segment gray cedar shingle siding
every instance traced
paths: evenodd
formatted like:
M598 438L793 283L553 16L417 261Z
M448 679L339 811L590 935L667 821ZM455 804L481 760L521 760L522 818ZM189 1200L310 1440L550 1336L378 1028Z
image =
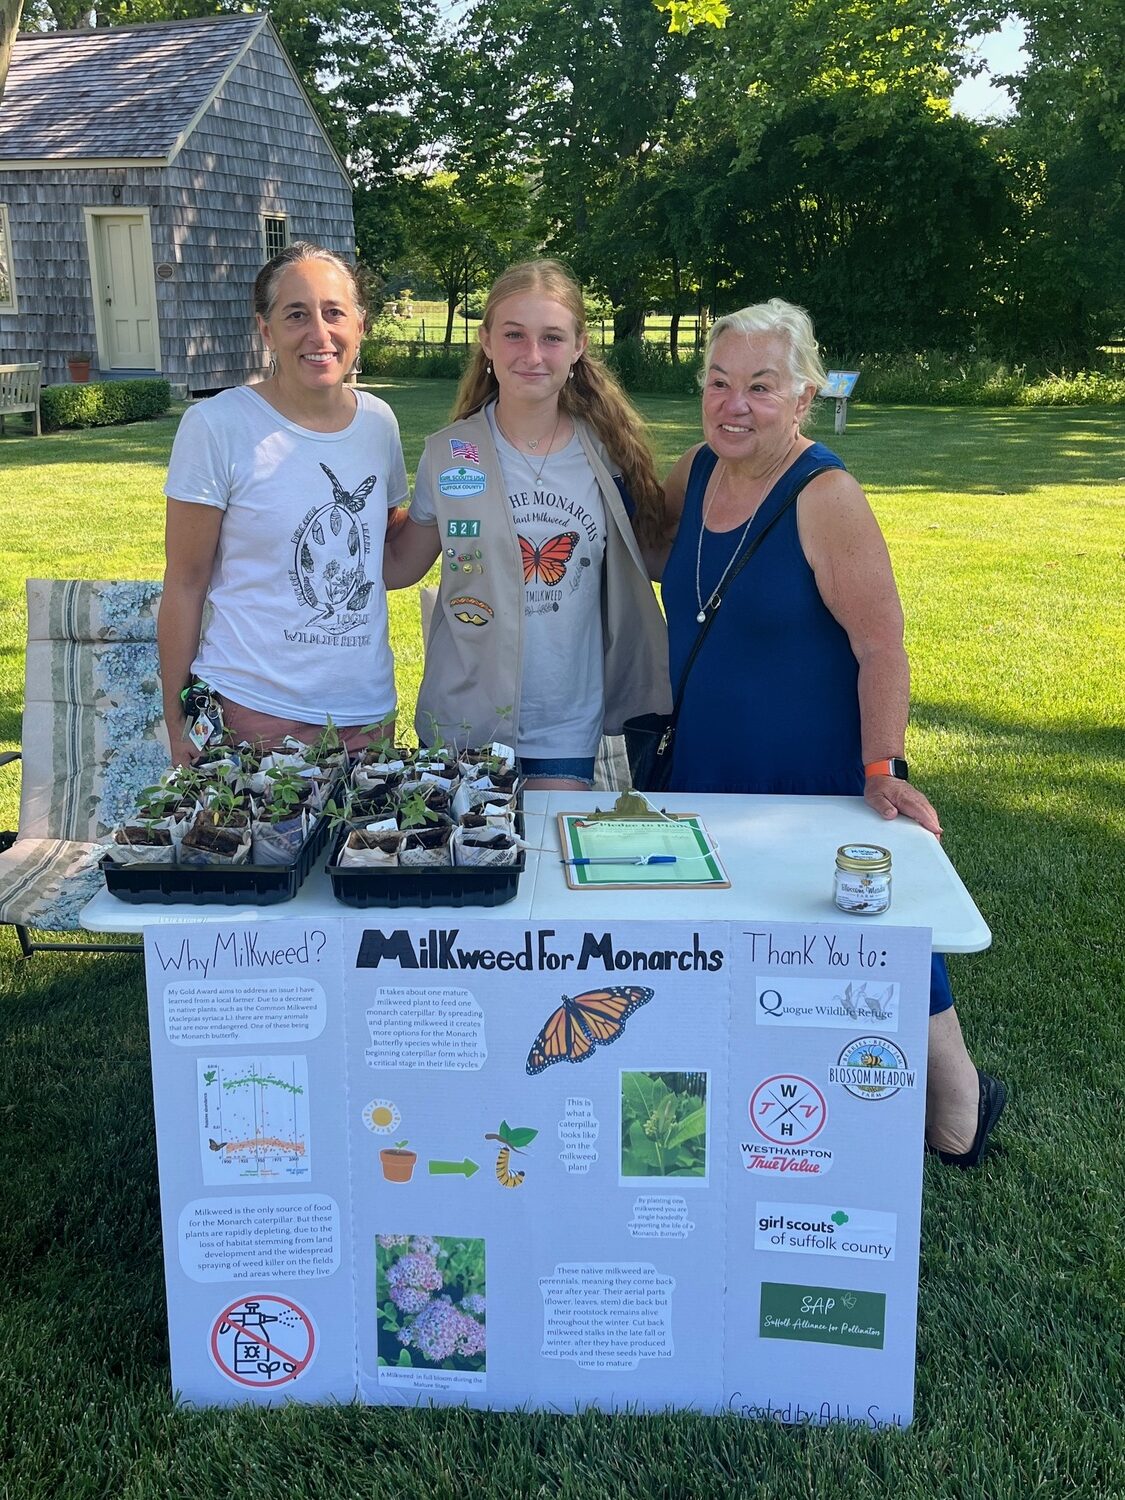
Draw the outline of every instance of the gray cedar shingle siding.
M173 279L155 282L162 371L179 390L208 390L243 382L264 372L261 350L250 312L251 285L263 258L261 218L265 213L286 215L292 239L309 237L350 258L355 251L350 185L297 84L271 28L258 17L228 18L32 38L64 49L78 39L88 68L90 38L120 40L130 60L114 87L134 89L109 112L101 93L101 116L85 142L86 155L136 157L158 140L161 153L169 150L251 34L252 43L169 165L96 167L79 162L4 171L4 158L44 157L62 138L51 134L41 112L36 141L28 133L36 110L21 86L22 112L9 121L6 93L0 135L0 201L8 204L20 312L0 315L0 363L42 358L48 382L66 380L65 355L97 348L83 208L149 209L154 263L174 266ZM141 112L158 110L147 132L121 136L108 114L133 115L139 98ZM141 45L152 34L157 42L153 67L172 97L158 109ZM38 99L42 103L42 58L37 56Z

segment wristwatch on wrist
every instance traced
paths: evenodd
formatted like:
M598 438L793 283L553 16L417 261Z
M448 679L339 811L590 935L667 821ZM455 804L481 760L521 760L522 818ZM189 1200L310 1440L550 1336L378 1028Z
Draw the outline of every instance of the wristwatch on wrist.
M867 763L864 768L865 777L884 775L903 780L909 780L909 771L907 761L899 756Z

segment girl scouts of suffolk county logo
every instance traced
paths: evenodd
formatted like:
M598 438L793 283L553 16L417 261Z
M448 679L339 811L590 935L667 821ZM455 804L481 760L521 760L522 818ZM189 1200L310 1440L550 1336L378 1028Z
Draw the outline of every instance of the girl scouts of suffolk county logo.
M851 1042L843 1049L836 1065L829 1069L829 1082L841 1084L855 1097L867 1101L889 1098L904 1088L913 1089L916 1084L917 1072L909 1069L905 1055L895 1044L880 1036L866 1036Z

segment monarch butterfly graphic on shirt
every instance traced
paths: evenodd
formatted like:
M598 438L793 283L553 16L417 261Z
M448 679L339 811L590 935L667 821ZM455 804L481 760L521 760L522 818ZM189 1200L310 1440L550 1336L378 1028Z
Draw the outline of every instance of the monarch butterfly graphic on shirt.
M551 587L559 585L566 575L567 565L580 539L576 531L566 531L547 538L537 547L522 536L518 537L523 564L523 574L525 583L539 582Z
M608 1046L619 1039L630 1016L653 997L654 990L641 986L614 986L584 993L573 998L564 996L562 1004L549 1017L533 1043L527 1058L526 1069L529 1074L536 1075L555 1063L565 1060L574 1064L586 1060L597 1046Z
M361 514L378 481L375 474L367 476L353 489L348 489L325 463L318 465L331 484L333 500L311 506L293 536L293 565L288 576L300 600L314 612L304 625L339 637L356 628L375 582L367 573L371 541Z

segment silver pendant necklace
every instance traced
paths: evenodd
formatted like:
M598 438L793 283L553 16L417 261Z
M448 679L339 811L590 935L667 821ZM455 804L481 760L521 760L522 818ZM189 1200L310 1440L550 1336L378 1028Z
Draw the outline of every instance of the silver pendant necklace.
M706 529L706 521L726 477L725 461L721 462L717 481L702 510L697 546L696 572L695 580L698 610L695 621L702 625L707 621L708 611L716 611L722 601L721 591L742 549L743 544L774 476L783 468L797 442L796 437L780 460L764 477L762 493L740 534L735 548L718 581L704 602L702 594L701 575L703 535Z
M697 543L696 573L695 578L698 612L696 618L698 624L706 623L708 609L717 609L721 601L721 591L753 521L756 510L751 515L739 536L736 546L717 583L705 602L702 595L701 582L702 545L708 514L725 478L726 468L724 463L721 468L718 480L703 510Z
M495 414L496 424L510 446L520 457L533 475L536 486L540 485L546 464L552 456L551 452L561 421L562 413L561 405L557 410L556 419L547 444L547 448L537 471L534 464L505 431L499 419L498 408ZM533 443L529 441L526 446L536 449L543 440L542 436Z

